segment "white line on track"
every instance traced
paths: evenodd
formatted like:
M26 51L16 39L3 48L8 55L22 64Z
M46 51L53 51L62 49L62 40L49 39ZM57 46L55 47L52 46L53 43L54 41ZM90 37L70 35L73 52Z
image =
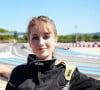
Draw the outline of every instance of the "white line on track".
M16 55L21 58L25 59L25 57L24 56L19 54L14 46L13 50L14 49Z

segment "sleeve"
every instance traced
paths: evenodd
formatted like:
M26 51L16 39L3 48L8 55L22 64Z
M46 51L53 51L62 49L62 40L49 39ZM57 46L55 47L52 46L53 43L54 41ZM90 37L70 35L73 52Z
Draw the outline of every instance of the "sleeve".
M18 66L14 68L10 74L8 78L8 82L7 82L5 90L17 90L15 84L16 86L16 82L20 79L18 79L18 74L19 66Z
M9 75L8 80L5 90L16 90L15 85L12 83L14 78L15 78L14 75L15 77L14 71L15 67L10 74L10 77Z
M6 86L5 90L16 90L15 86L10 82L8 82Z
M71 81L70 82L70 89L68 90L100 90L100 81L95 79L91 77L89 77L86 75L80 72L79 71L77 68L76 69L73 74L72 77Z
M22 64L24 65L20 65L14 68L11 73L9 78L8 79L7 86L6 84L6 89L4 90L17 90L17 89L21 82L22 82L27 78L22 75L25 74L26 76L27 70L26 64Z

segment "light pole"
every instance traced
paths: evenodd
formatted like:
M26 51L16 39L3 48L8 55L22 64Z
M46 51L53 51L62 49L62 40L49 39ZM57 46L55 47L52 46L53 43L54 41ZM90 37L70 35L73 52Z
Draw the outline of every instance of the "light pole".
M75 28L75 40L77 44L77 30L78 26L76 24L74 28Z

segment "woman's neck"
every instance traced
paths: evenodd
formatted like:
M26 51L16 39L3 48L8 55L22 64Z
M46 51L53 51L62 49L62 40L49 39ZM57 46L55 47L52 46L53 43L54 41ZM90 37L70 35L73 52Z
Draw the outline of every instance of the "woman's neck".
M40 58L42 57L37 57L37 56L35 57L39 60L51 60L52 58L52 56L48 56L44 57Z

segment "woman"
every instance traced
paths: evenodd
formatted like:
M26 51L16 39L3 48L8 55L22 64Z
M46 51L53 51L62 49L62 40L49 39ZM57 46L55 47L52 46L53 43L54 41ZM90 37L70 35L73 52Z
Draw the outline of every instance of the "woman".
M11 74L10 78L6 87L6 90L99 90L100 88L100 81L96 80L85 75L79 72L77 68L73 66L68 65L66 62L57 62L56 58L54 56L54 49L56 45L57 41L57 34L55 25L51 19L45 16L39 16L37 17L33 17L28 26L28 40L31 48L34 53L34 55L32 54L28 56L28 60L27 64L25 64L18 66L15 68L13 70Z

